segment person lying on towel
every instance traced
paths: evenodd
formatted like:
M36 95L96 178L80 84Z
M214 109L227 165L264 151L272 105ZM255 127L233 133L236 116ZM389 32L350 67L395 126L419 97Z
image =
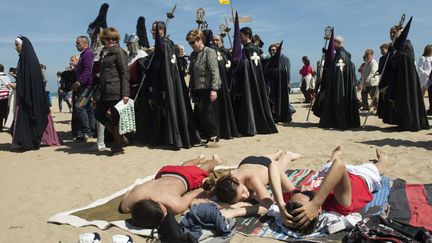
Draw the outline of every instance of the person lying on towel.
M204 161L204 156L184 162L181 166L168 165L161 168L156 174L155 179L136 186L125 194L120 205L120 211L123 213L131 213L132 221L135 226L151 229L157 229L168 212L175 215L184 212L190 205L192 200L204 190L201 187L203 180L208 177L208 172L212 171L216 165L221 163L220 157L215 154L211 160Z
M206 191L210 191L212 195L216 196L219 202L218 204L224 208L228 208L228 210L222 210L222 214L226 217L231 218L242 216L263 215L267 213L269 208L273 204L273 200L266 187L269 182L269 176L268 169L271 164L277 164L281 174L285 172L290 162L303 156L287 151L278 150L277 152L263 156L251 156L247 157L241 161L237 169L231 170L215 180L210 178L204 182L203 187ZM255 202L253 205L251 202Z
M297 189L284 173L280 173L279 165L274 163L270 165L269 172L270 182L275 200L281 213L282 222L286 227L299 230L304 232L313 229L321 209L327 211L335 212L343 215L347 215L353 212L357 212L373 199L372 192L380 189L380 177L385 173L388 156L387 153L379 149L376 150L377 161L373 163L366 163L359 165L345 165L340 158L342 151L341 147L339 146L334 150L330 159L320 170L316 179L305 185Z

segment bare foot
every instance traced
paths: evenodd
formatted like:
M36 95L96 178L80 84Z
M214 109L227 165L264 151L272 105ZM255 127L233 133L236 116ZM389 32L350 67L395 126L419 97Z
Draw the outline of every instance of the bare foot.
M387 153L383 150L379 149L376 149L376 155L378 160L375 164L377 167L379 171L380 175L383 175L386 170L387 167L388 157Z
M213 160L217 162L217 165L223 164L223 162L219 155L215 154L213 156Z
M267 157L271 159L272 160L278 160L279 156L283 153L283 151L279 149L280 150L278 150L274 153L265 155L265 157Z
M386 152L385 151L380 149L376 149L376 153L378 161L379 162L387 162L388 156Z
M294 160L301 158L303 158L303 155L295 153L290 151L286 151L285 153L286 157L287 155L291 161Z
M332 153L331 157L329 161L333 161L340 158L340 157L342 153L342 149L340 145L336 147L332 152Z
M200 163L203 163L205 160L205 155L204 154L201 154L197 157L197 161L198 159Z

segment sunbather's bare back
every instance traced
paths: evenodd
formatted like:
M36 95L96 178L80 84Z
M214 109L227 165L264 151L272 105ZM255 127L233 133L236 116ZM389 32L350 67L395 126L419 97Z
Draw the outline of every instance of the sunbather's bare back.
M235 177L240 179L246 186L248 188L253 191L257 191L259 187L263 187L269 183L268 167L260 164L254 164L246 163L241 165L240 165L238 169L231 172ZM289 162L297 159L302 157L302 155L286 151L279 150L275 153L264 155L268 158L274 163L278 163L280 168L282 172L286 171Z
M181 200L182 196L187 190L182 181L174 177L163 177L143 183L143 184L136 186L131 190L127 192L122 200L121 204L121 208L122 212L127 213L131 211L134 204L139 201L145 199L150 199L156 202L163 204L167 209L171 211Z

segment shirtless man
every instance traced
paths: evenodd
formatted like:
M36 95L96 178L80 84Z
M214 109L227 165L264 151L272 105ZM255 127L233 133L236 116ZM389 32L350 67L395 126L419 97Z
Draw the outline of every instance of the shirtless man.
M134 225L140 227L154 229L158 227L168 212L174 214L179 214L186 210L190 205L193 199L202 192L201 186L204 179L208 177L208 172L212 171L216 165L221 163L220 157L215 154L211 160L204 161L204 156L202 155L197 158L185 162L180 166L174 166L170 165L162 167L156 174L155 179L136 186L125 194L121 202L120 207L121 212L126 213L131 213Z
M373 163L366 163L359 165L345 165L340 158L342 151L339 145L333 152L330 159L320 170L316 179L301 188L296 188L293 184L286 176L281 174L277 164L271 164L269 168L269 174L272 188L275 200L280 210L282 221L286 227L302 230L308 230L312 227L318 216L321 209L336 212L344 215L358 211L373 199L372 192L380 188L380 178L385 172L388 158L387 153L379 149L376 149L377 161Z

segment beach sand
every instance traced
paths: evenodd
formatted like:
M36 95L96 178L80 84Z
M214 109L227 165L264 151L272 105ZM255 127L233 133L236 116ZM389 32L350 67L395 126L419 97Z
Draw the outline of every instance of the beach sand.
M392 179L401 178L410 183L432 183L432 131L408 132L399 132L384 124L375 116L371 116L365 129L359 129L348 131L328 130L317 128L318 118L311 114L309 122L305 122L307 114L307 105L301 103L302 99L301 95L292 95L291 100L297 111L294 115L293 122L286 126L278 125L279 133L271 135L261 135L220 141L220 148L211 148L197 147L175 151L159 149L152 149L142 146L128 146L124 155L109 157L105 154L87 153L86 150L92 143L83 144L72 141L70 130L70 113L58 113L56 101L54 104L55 126L65 146L55 147L43 147L39 150L22 153L11 152L11 136L4 132L0 134L0 242L28 243L33 242L61 243L76 242L80 233L99 232L104 242L111 242L112 235L126 233L114 227L103 232L95 227L76 228L66 225L47 224L48 218L60 212L84 206L98 199L103 198L131 184L138 178L153 174L159 168L165 164L176 163L204 154L209 158L214 154L218 154L229 164L238 164L243 157L250 155L260 155L273 152L278 149L289 150L303 154L304 158L293 162L291 168L307 168L318 169L320 165L328 159L332 149L339 145L343 147L343 159L346 163L357 164L375 158L375 149L380 147L388 152L390 162L387 173ZM232 242L242 243L251 242L279 242L274 240L245 237L237 234ZM133 236L135 242L146 242L142 237ZM428 121L432 124L431 116Z

